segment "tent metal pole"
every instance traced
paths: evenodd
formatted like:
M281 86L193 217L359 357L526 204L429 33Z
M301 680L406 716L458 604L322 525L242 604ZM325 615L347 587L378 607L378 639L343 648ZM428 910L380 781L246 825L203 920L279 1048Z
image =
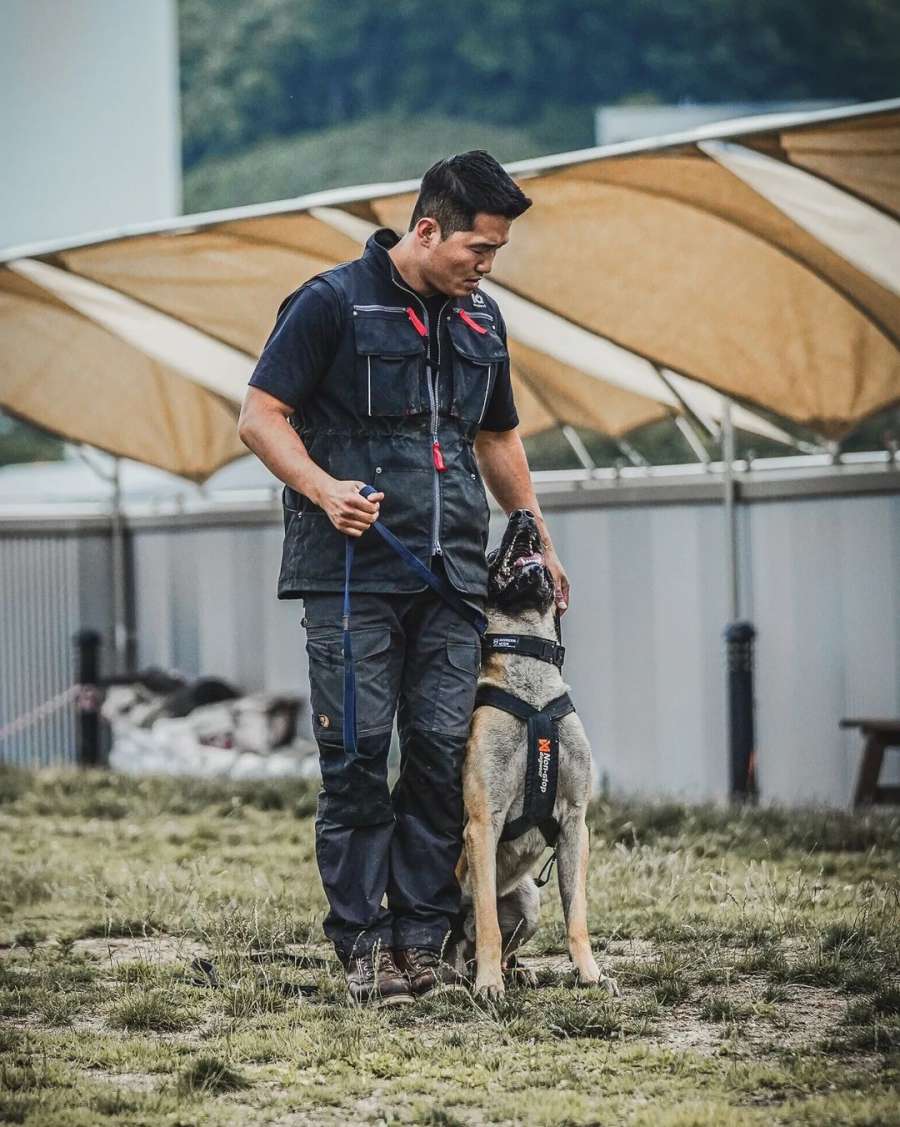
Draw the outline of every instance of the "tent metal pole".
M726 570L728 585L729 622L736 622L739 615L739 588L734 469L735 451L735 439L731 411L731 400L726 398L723 403L722 430L723 492L725 523Z
M705 431L713 439L721 439L721 430L716 428L713 420L707 420L698 415L659 365L654 364L653 368L660 381L666 389L674 398L684 413L684 417L696 434L700 431Z
M122 508L121 477L120 457L115 457L112 476L113 490L111 518L112 605L113 615L115 663L117 673L127 672L128 648L128 634L126 616L126 591L124 527Z
M674 423L698 461L708 468L711 461L710 455L690 421L686 416L677 415Z
M568 424L563 424L561 428L563 435L576 455L583 468L589 472L589 473L596 469L596 464L592 458L581 438L573 427Z
M614 440L619 448L626 457L632 466L641 467L646 467L650 464L647 459L629 442L624 438L621 437Z
M100 479L112 485L112 497L110 519L112 589L113 646L115 662L115 673L129 672L129 655L127 589L124 517L122 511L121 458L114 455L111 473L94 462L87 444L79 444L75 448L78 455Z

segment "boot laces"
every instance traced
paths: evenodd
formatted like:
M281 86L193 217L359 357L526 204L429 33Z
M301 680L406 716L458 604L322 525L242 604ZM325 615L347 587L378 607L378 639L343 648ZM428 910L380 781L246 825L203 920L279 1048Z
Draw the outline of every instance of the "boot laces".
M440 965L440 958L438 953L428 948L422 948L414 947L407 949L406 954L407 961L416 973L423 970L434 969Z

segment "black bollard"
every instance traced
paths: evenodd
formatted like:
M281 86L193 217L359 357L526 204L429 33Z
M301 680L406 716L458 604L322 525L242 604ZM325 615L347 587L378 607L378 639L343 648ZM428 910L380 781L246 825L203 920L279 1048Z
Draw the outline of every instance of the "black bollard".
M77 760L79 765L85 767L96 767L101 763L100 731L99 647L101 640L100 634L90 629L84 629L73 635L76 648L77 683L81 687L76 701L77 723Z
M754 710L754 640L757 632L750 622L740 621L730 624L725 631L728 678L728 713L731 797L734 802L755 802L758 797L756 761Z

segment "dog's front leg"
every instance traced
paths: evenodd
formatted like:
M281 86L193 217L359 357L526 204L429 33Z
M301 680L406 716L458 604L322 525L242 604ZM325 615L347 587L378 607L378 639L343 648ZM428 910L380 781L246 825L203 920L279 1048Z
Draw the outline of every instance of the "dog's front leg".
M501 963L502 942L497 910L496 881L496 860L497 836L488 802L485 784L472 760L467 760L464 776L464 796L468 819L465 830L466 860L475 916L477 974L475 986L476 993L489 997L498 997L504 993Z
M583 810L578 809L563 820L557 845L558 869L558 881L566 924L570 955L578 973L578 984L582 986L601 985L614 997L619 993L615 980L602 975L592 953L587 923L586 891L589 849L589 837Z

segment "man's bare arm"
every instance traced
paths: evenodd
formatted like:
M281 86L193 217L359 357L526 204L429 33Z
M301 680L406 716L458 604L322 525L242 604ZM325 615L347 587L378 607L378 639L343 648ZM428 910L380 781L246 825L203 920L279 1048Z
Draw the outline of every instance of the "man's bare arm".
M288 420L294 412L294 408L258 388L248 386L238 422L238 434L241 440L267 467L278 479L322 508L338 531L358 537L377 519L383 493L373 494L370 501L361 497L358 491L364 483L356 481L338 481L319 467L309 455L305 445Z
M534 491L524 447L517 428L504 431L480 431L475 440L474 447L480 470L489 490L507 515L517 508L527 508L535 515L543 543L546 565L553 576L557 604L562 612L568 607L570 587L568 577L557 555Z

